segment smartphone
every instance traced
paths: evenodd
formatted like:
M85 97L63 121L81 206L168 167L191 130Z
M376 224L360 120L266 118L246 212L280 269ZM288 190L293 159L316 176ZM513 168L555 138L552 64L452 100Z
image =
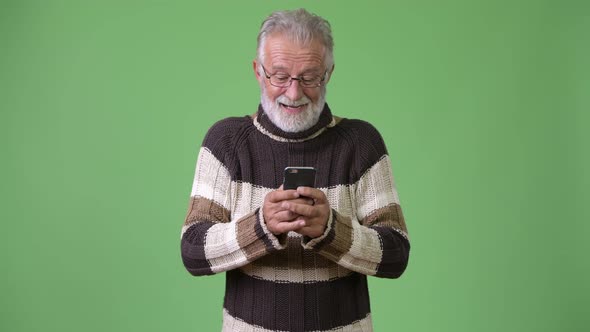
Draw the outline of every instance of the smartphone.
M316 172L315 168L311 167L286 167L284 171L284 175L283 188L285 190L291 189L295 189L300 186L311 187L315 187L315 176Z

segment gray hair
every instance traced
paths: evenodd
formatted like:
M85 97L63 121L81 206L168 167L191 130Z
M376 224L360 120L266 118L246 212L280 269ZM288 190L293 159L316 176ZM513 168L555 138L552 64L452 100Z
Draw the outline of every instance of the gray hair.
M330 25L328 21L321 17L310 13L302 8L297 10L287 11L275 11L268 17L263 22L258 36L257 55L259 62L264 62L264 48L267 37L275 33L281 33L295 42L302 45L308 45L315 40L319 41L325 48L325 57L324 61L329 71L334 64L333 51L333 40Z

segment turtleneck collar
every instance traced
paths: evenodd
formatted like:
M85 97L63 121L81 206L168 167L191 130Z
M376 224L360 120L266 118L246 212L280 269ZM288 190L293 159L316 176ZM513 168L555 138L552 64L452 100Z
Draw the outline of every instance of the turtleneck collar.
M299 132L286 132L276 126L269 118L264 111L262 105L259 105L258 110L253 120L256 128L264 134L278 141L293 142L299 142L315 138L328 128L335 126L335 121L329 108L327 102L316 124L307 130Z

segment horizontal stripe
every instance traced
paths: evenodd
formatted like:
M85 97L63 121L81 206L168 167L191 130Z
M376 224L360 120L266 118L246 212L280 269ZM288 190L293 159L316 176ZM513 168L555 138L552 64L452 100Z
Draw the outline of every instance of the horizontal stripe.
M364 219L360 223L367 226L375 226L388 227L393 229L405 238L409 239L407 232L407 228L405 222L400 206L397 204L392 204L385 207L375 210Z
M186 268L194 275L217 273L241 267L276 250L284 248L274 244L271 238L275 236L266 232L260 224L257 211L256 211L234 222L225 223L199 222L194 223L187 228L182 237L181 246L182 257Z
M265 231L261 226L258 217L258 213L255 213L248 217L240 219L237 225L237 238L239 245L242 249L248 261L252 261L257 258L263 256L267 253L271 252L273 248L273 245L271 241L268 237L268 230Z
M205 247L205 255L211 265L212 271L217 273L241 266L248 263L248 259L239 244L238 240L238 235L236 232L236 223L232 222L233 223L214 224L207 232Z
M362 220L374 211L378 209L395 203L399 205L399 198L393 180L391 169L391 162L389 156L385 155L361 177L355 187L355 194L354 201L359 202L357 214L358 220Z
M266 195L272 191L276 190L276 188L266 188L242 182L236 182L232 181L230 186L232 194L231 205L232 219L236 219L241 217L262 206Z
M270 255L266 255L241 268L242 272L254 278L283 283L289 282L302 283L311 283L321 281L327 281L344 277L353 273L353 272L320 255L315 250L304 250L301 244L301 235L291 232L288 240L287 249L278 251Z
M249 214L254 210L262 205L263 200L267 193L273 190L254 186L248 183L243 184L231 180L228 169L207 148L203 147L200 150L191 193L191 200L188 214L183 229L183 233L192 223L203 221L215 221L228 222L231 216L231 220L237 220ZM211 250L217 251L218 247ZM219 228L224 229L220 225Z
M241 268L242 272L254 278L282 283L292 282L295 283L310 283L322 281L329 281L347 276L353 273L352 271L337 264L332 263L330 267L322 268L303 268L299 270L295 270L287 268L275 268L268 266L256 266L252 264L248 264ZM298 271L298 278L293 278L293 272Z
M220 222L229 222L229 211L212 200L199 196L195 196L190 198L189 206L185 222L182 228L181 236L190 226L198 222L211 222L215 223Z
M349 250L342 256L338 263L348 268L352 268L356 271L364 274L373 275L376 273L378 264L381 260L382 256L380 239L378 233L374 230L370 228L362 226L357 222L352 222L352 243ZM346 220L345 226L348 226L348 218L344 219L340 216L337 216L336 221L338 225L342 225L342 220Z
M398 232L390 228L375 226L374 228L379 234L381 240L382 250L381 249L382 258L377 269L376 276L390 278L398 278L406 269L409 257L409 252L410 248L409 243L406 238L402 237Z
M230 200L231 198L231 192L227 191L230 189L231 179L228 169L206 148L202 147L200 149L191 192L191 197L200 196L215 202L226 209L231 210Z
M328 282L321 282L310 284L278 283L255 279L236 270L226 272L226 295L224 301L224 307L230 315L248 324L262 327L271 330L298 331L315 331L329 330L344 326L350 325L367 317L369 313L369 298L366 277L356 273L346 277Z
M396 192L391 192L387 195L382 195L381 199L373 201L358 208L354 203L362 199L371 200L367 197L360 197L357 188L367 189L367 185L352 184L354 185L340 185L328 188L319 187L318 189L324 192L332 208L344 215L363 215L362 219L366 217L375 210L393 204L398 204ZM262 206L266 195L277 188L266 188L258 186L245 182L238 182L230 181L228 192L233 196L229 199L223 199L227 205L220 204L219 201L212 198L215 194L204 189L200 189L195 192L201 193L203 198L207 198L212 200L217 204L231 212L231 219L237 219L249 213L255 209ZM364 190L363 194L368 195L373 194ZM369 175L365 179L369 179Z
M334 216L332 226L333 230L329 232L325 239L319 242L313 247L311 241L307 244L306 248L314 249L320 254L338 263L338 265L353 271L368 275L375 275L393 278L399 277L406 267L409 254L409 243L402 230L393 227L402 227L397 212L397 203L376 211L379 215L370 215L370 220L374 224L369 227L363 226L357 221L333 211Z
M245 322L232 316L224 309L223 312L223 323L222 332L234 332L238 331L243 332L291 332L286 330L281 331L279 330L270 330L256 325L252 325ZM334 328L329 330L316 330L310 332L356 332L360 331L365 332L373 332L373 326L370 313L365 318L348 325Z
M265 196L277 188L268 188L250 183L233 181L230 178L229 172L217 158L207 148L201 148L193 185L191 196L199 196L212 201L232 213L231 219L237 219L262 206ZM325 188L318 188L325 193L332 208L347 216L355 213L359 220L363 219L375 210L394 203L399 204L399 199L394 184L391 180L391 165L389 156L385 155L362 176L357 183L350 185L336 185ZM357 207L352 202L365 202Z
M328 226L328 233L324 238L315 244L313 240L308 242L305 247L311 249L315 249L324 256L337 263L345 253L349 251L352 244L353 238L352 222L351 219L341 216L336 212L332 210L332 221Z
M184 266L192 275L205 275L214 274L206 257L205 250L206 235L208 231L214 224L210 222L203 222L201 223L193 224L183 233L181 241L181 254Z

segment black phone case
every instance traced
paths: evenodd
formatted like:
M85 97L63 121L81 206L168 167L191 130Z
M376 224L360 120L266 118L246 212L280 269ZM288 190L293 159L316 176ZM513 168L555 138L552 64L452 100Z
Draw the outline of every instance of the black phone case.
M315 169L310 167L287 167L284 172L284 176L283 187L284 190L295 189L300 186L311 187L315 187Z

